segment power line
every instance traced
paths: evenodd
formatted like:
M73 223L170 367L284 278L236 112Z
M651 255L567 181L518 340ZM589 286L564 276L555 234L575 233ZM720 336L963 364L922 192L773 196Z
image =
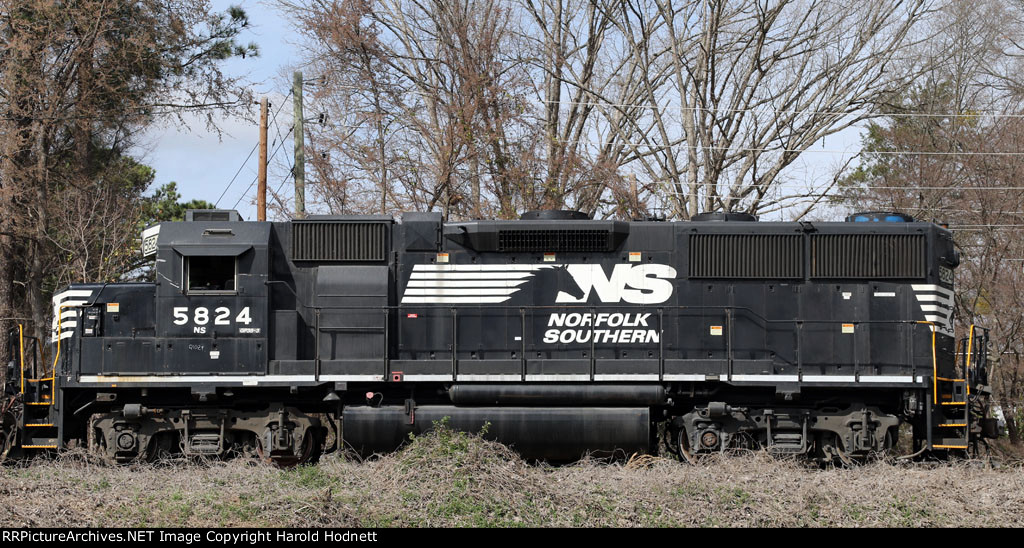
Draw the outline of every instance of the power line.
M247 157L242 163L217 200L214 205L215 209L219 204L219 203L226 193L230 188L236 179L251 157L258 147L259 143L257 142L251 150Z
M848 155L870 154L888 156L906 155L915 156L969 156L1024 157L1024 151L993 151L989 152L973 151L930 151L908 150L877 151L822 149L813 148L809 146L805 148L759 147L741 147L710 145L691 145L680 142L674 143L639 143L615 141L599 141L581 139L573 140L556 140L555 143L569 145L579 144L601 146L625 146L633 148L661 149L670 148L677 148L693 150L702 150L736 152L757 152L796 153L801 154L809 152L818 153Z
M273 194L276 201L284 208L284 205L279 196L283 187L288 181L290 177L294 177L294 167L289 156L285 156L289 170L287 175L283 179ZM283 141L285 137L281 137L280 126L275 123L275 127L279 138ZM289 134L293 130L294 126L292 127L286 135Z
M218 199L215 203L216 208L227 192L233 184L235 180L247 163L259 145L258 141L242 163L233 178L231 179ZM276 118L286 103L287 99L291 95L292 91L290 90L286 96L282 99L281 104L273 116L274 123L276 124Z
M238 206L255 184L258 178L254 178L243 194L238 199L232 209L234 209ZM281 148L285 141L283 138L278 144L276 148L272 152L272 153L268 160L268 164L276 155L276 154ZM288 131L285 136L286 139L289 134L290 135L294 127L293 125Z
M846 187L842 190L853 192L867 192L875 190L943 190L965 192L980 190L1024 191L1024 186L982 186L978 187L950 186L921 186L903 185L901 186L880 186L858 187ZM798 190L812 191L815 189L804 186L793 187L802 183L768 182L770 183L751 183L742 185L741 190L752 188L792 188ZM657 179L648 181L644 184L679 184L690 187L690 183L668 179ZM824 183L817 186L834 186L830 183ZM695 185L702 188L706 186L703 182ZM724 184L726 191L729 186Z
M543 104L575 105L582 106L628 108L659 109L698 112L749 113L755 112L764 113L804 115L837 116L849 116L858 115L872 117L894 117L953 118L978 118L983 117L1006 118L1024 118L1024 114L998 113L990 111L977 111L970 113L946 113L874 112L861 110L841 111L824 111L809 109L778 109L766 107L746 108L711 107L687 107L680 105L657 105L604 102L580 101L557 101L541 100Z

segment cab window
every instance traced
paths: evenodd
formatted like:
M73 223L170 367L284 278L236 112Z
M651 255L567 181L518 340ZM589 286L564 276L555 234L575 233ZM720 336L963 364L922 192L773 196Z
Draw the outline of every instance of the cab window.
M235 293L237 285L236 281L237 275L236 256L190 256L185 258L185 275L187 282L186 291L193 294L212 293Z

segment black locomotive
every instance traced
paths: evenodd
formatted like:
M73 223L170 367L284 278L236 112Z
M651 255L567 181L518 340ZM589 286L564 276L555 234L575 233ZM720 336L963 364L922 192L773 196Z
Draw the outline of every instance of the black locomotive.
M575 212L531 212L514 221L443 222L437 213L406 213L398 220L385 216L318 216L284 222L243 222L235 211L196 210L183 222L161 224L144 232L143 253L155 259L155 283L74 284L54 297L54 325L48 352L21 330L13 334L4 416L5 452L59 449L80 442L121 462L171 453L211 456L250 452L283 464L307 461L344 446L364 454L391 450L442 419L452 428L485 432L529 457L564 461L587 453L655 451L662 431L669 450L684 456L739 446L830 459L885 450L895 444L900 424L912 424L915 451L937 454L964 452L995 425L987 416L986 332L973 328L958 345L953 332L953 273L959 261L949 230L900 215L859 214L842 223L758 222L743 214L707 214L686 222L592 220Z

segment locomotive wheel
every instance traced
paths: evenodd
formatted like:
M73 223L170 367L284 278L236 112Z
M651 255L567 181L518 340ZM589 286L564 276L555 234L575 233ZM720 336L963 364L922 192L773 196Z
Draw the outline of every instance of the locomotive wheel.
M316 436L308 430L304 435L299 455L277 456L268 456L263 446L261 437L257 437L256 442L256 449L257 457L263 462L274 465L280 468L289 468L304 464L316 462L320 455L320 450L319 443Z
M164 461L172 457L174 441L178 434L163 432L155 435L150 439L146 448L142 453L143 459L149 463L155 463Z
M669 436L669 441L672 451L681 461L685 461L691 464L697 463L690 450L689 439L684 427L680 426L677 428L671 428Z

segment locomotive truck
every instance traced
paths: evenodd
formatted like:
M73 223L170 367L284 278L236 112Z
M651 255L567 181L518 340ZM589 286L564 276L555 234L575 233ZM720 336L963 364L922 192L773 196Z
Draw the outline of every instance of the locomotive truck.
M45 345L21 325L12 333L2 412L2 455L52 451L80 444L119 462L176 454L210 456L250 454L283 465L314 461L323 451L386 452L443 420L450 428L481 431L530 458L563 461L594 454L654 452L661 444L682 457L734 448L755 448L827 461L889 450L908 423L915 453L945 456L965 453L996 428L987 414L987 330L972 327L958 341L953 331L953 280L959 257L948 229L899 214L858 213L841 222L759 222L749 214L709 213L684 222L595 220L573 211L528 211L520 219L444 222L438 213L406 213L400 216L314 216L283 222L244 222L234 210L193 210L183 222L160 223L143 232L143 254L153 260L155 280L149 283L75 283L53 296L53 330Z

